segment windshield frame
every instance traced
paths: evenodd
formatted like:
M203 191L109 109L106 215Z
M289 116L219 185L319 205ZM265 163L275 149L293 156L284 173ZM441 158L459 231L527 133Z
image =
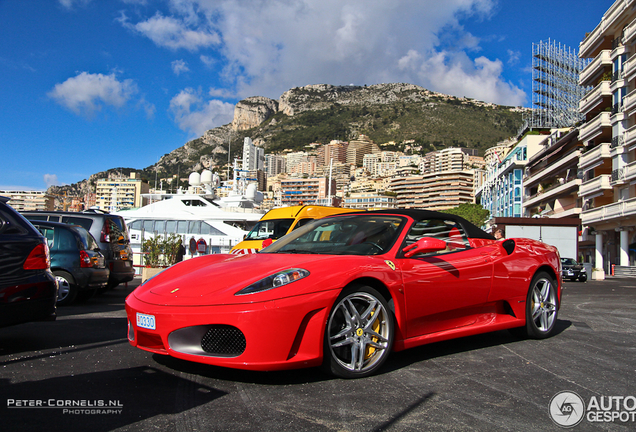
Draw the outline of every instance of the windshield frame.
M330 255L360 255L364 256L385 254L391 250L400 238L409 220L406 216L390 214L378 214L356 213L357 214L336 215L314 220L303 226L291 232L258 253L276 253ZM303 243L300 239L304 236L309 237L313 231L315 237L320 228L341 226L347 222L354 223L361 224L352 231L339 231L349 237L343 244L338 243L338 247L334 247L335 243L329 241L330 237L321 245L319 241L311 241ZM383 247L377 246L365 247L361 245L370 245L374 242L362 241L356 244L346 244L357 234L364 234L371 237L382 233L380 223L375 223L378 227L371 225L372 220L384 219L384 224L394 231L386 236ZM365 225L369 228L374 228L377 232L366 232L362 229ZM311 246L323 246L325 248L311 248ZM335 230L324 230L321 232L334 232Z

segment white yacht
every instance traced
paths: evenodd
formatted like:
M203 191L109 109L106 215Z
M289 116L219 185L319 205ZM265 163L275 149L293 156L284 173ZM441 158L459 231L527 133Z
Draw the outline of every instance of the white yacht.
M134 256L138 258L136 264L141 264L142 245L145 240L156 235L168 235L175 233L182 237L186 252L185 258L200 254L221 253L229 253L232 247L242 241L245 234L258 222L264 212L254 206L262 201L262 195L253 184L243 185L235 172L234 187L227 197L218 198L214 192L219 185L218 178L208 171L204 171L201 175L193 172L190 176L190 189L188 193L181 192L174 194L143 194L151 203L138 209L122 210L113 213L123 216L129 231L131 246ZM197 251L191 251L190 246L193 242L197 244Z

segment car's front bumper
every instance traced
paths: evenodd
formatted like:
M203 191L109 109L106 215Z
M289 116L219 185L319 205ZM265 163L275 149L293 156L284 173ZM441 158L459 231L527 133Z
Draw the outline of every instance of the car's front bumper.
M170 355L177 358L219 366L262 371L317 366L322 360L324 330L331 307L339 293L338 289L265 302L218 306L163 306L149 304L141 301L131 294L126 301L129 331L128 336L131 345L150 352ZM242 334L244 341L243 349L226 350L222 349L217 352L204 351L201 340L207 332L207 346L211 342L213 346L235 344ZM138 327L137 313L152 316L156 326L155 330ZM217 328L230 329L231 336L218 336L219 340L210 342Z

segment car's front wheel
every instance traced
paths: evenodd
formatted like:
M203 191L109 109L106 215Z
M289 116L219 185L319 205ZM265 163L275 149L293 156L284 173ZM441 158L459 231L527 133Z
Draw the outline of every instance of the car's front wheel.
M342 378L358 378L368 376L376 372L386 360L391 350L394 336L394 318L385 298L376 290L370 287L360 286L347 289L338 297L330 313L325 333L324 346L324 366L331 373Z
M61 306L65 306L71 304L75 299L77 295L77 287L73 278L72 275L66 272L57 270L52 272L55 277L58 284L58 294L57 305Z
M539 339L549 337L554 330L557 319L559 305L557 291L558 287L556 282L552 276L545 272L541 272L536 274L532 281L528 292L526 304L526 331L528 336L534 338Z

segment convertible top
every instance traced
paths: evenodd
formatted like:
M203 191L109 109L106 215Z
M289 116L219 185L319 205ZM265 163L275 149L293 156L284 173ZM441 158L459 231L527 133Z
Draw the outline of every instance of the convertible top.
M413 209L389 209L385 210L368 211L363 213L351 213L351 215L386 214L403 215L408 216L418 221L431 218L441 218L459 223L464 229L468 238L475 238L492 240L496 240L494 236L484 231L460 216L441 212L427 210Z

